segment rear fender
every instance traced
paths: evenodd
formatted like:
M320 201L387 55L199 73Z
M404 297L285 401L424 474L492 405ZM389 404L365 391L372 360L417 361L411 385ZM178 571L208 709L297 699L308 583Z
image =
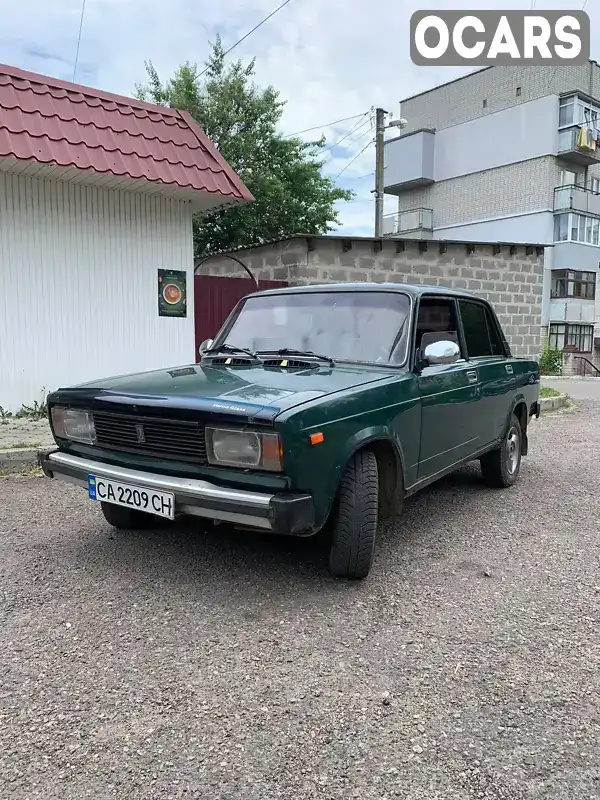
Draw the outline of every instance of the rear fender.
M527 456L528 452L528 432L527 430L529 417L527 401L525 397L522 393L519 393L512 403L510 412L507 418L504 435L507 433L513 413L515 414L520 421L522 432L522 447L521 451L523 456ZM524 410L522 412L517 406L522 406ZM515 412L518 408L519 413Z

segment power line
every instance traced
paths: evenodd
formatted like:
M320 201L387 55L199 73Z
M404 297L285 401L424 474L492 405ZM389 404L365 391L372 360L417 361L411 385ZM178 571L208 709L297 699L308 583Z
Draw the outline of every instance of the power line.
M375 198L361 198L361 199L346 201L340 201L346 205L353 204L359 204L363 205L367 203L373 203L375 202Z
M311 128L305 129L291 134L287 134L284 138L291 138L302 134L321 129L333 126L342 122L349 121L356 119L360 117L364 116L365 112L345 118L340 119L320 125L315 126Z
M223 53L223 57L227 55L240 44L244 41L253 33L264 24L279 11L289 4L290 0L286 0L267 16L264 18L247 33L237 41L227 50ZM200 77L206 73L211 68L208 66L197 76Z
M80 21L77 43L75 60L74 64L73 75L73 82L75 82L77 68L79 55L81 38L82 34L82 29L86 4L86 0L83 0L82 5Z
M375 140L370 139L364 147L351 159L341 171L337 174L333 180L335 181L355 162L369 146L373 144Z
M331 150L338 146L347 139L360 128L364 128L367 123L368 125L369 119L363 121L362 118L349 132L337 141L322 150L321 152L326 152ZM368 111L362 116L366 116L370 113Z

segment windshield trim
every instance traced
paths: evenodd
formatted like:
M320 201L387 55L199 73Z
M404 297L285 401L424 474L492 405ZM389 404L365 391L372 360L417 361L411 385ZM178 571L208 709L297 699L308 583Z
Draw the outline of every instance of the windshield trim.
M396 369L405 367L408 361L410 352L410 341L412 337L413 318L415 305L415 297L407 291L372 288L367 292L385 294L402 295L409 300L409 311L407 317L407 335L405 341L404 353L401 361L391 362L393 361L381 362L334 358L335 363L340 364L365 365ZM240 299L234 307L216 335L211 347L216 347L227 341L227 337L246 302L250 299L259 295L259 293L252 293ZM347 293L357 294L349 289L342 289L330 290L324 289L324 291L294 292L293 295L333 294ZM267 293L271 296L277 296L277 290Z

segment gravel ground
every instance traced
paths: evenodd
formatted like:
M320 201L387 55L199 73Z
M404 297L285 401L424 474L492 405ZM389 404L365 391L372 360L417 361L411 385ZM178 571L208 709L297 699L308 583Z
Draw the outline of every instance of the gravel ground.
M531 451L518 486L503 493L483 488L476 470L466 470L413 498L400 519L382 530L373 574L361 584L336 582L325 573L316 544L192 527L165 532L113 534L82 490L42 478L0 478L1 594L0 655L0 799L35 800L197 798L209 800L375 799L432 800L555 798L591 799L600 796L600 732L598 613L600 403L582 402L578 409L547 414L532 426Z

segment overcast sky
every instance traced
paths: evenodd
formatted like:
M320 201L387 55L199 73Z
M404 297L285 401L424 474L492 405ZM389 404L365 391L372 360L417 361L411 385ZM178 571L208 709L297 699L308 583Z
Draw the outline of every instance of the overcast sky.
M274 85L288 102L282 122L286 134L319 125L332 144L360 124L340 146L331 149L325 171L335 177L374 137L367 116L329 127L331 121L367 112L371 106L381 106L397 114L400 99L470 71L458 68L414 67L409 56L409 18L417 9L530 9L581 9L585 0L421 0L293 0L233 52L230 57L257 58L257 82ZM187 60L201 64L218 32L228 48L283 1L279 0L87 0L76 82L131 96L136 83L145 80L144 60L152 59L162 78L170 77L178 65ZM82 0L0 0L0 62L72 81ZM341 232L370 236L373 231L373 182L374 148L370 143L339 179L339 184L357 191L354 202L340 204ZM588 0L585 10L590 14L592 25L592 58L600 59L600 0ZM386 211L395 211L395 198L386 198Z

